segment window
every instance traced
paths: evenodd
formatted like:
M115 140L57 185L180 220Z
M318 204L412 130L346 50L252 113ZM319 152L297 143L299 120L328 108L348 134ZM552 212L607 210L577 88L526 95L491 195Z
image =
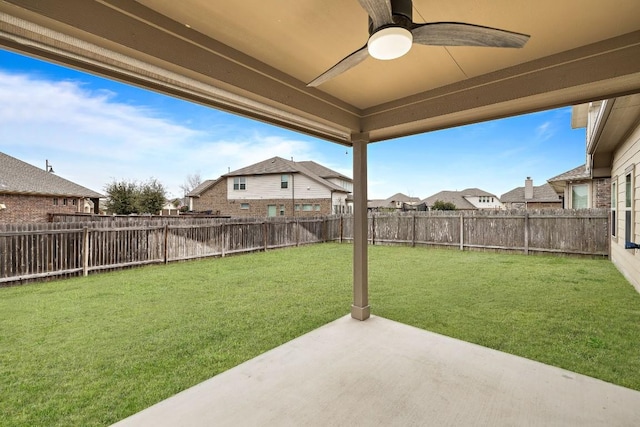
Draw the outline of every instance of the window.
M236 190L246 190L246 178L244 177L236 177L234 178L234 182L233 189Z
M53 198L53 205L56 206L58 205L58 198Z
M616 237L617 229L617 177L613 177L611 185L611 236Z
M67 204L67 198L63 198L63 205L66 206Z
M633 242L633 201L634 197L633 176L633 165L631 168L627 169L625 177L625 242Z
M299 204L295 204L295 211L300 211L301 207L301 205Z
M281 175L281 188L283 189L287 189L288 187L288 180L289 176L287 175Z
M249 203L241 203L240 205L240 209L247 210L251 207L250 206Z
M571 197L572 195L571 201L572 205L571 206L572 209L584 209L588 208L588 184L581 184L579 185L571 185Z
M268 205L267 208L267 213L268 217L275 217L277 212L277 206L275 205Z
M314 210L316 211L320 211L321 209L321 208L320 204L315 204L314 206Z
M72 205L75 206L77 205L77 199L72 199Z
M313 209L313 205L311 204L303 204L303 211L312 211Z

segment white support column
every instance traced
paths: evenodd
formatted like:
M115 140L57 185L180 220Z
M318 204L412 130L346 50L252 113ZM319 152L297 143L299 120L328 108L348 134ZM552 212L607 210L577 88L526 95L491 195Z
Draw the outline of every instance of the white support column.
M368 213L367 204L368 200L367 189L367 145L369 141L368 134L354 134L352 137L353 147L354 201L354 226L353 279L353 303L351 309L351 317L360 320L367 320L370 316L370 310L368 298Z

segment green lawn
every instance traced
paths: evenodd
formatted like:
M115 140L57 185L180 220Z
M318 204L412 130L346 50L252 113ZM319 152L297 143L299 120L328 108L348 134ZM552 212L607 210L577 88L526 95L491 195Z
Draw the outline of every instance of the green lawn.
M351 245L324 244L245 255L141 268L53 282L0 289L0 425L107 425L300 335L348 313L351 300ZM370 287L373 314L548 363L640 390L640 297L608 261L380 246L370 247Z

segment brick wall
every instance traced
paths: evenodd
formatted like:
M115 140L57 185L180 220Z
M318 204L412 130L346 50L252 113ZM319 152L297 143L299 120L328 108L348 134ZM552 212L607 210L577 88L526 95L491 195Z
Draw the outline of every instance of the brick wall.
M276 205L277 215L280 215L280 207L284 205L284 216L290 217L295 215L300 217L332 214L331 200L327 198L323 199L295 199L295 204L300 206L300 210L294 211L294 201L291 199L263 199L227 200L227 185L225 180L223 180L211 187L198 198L194 198L193 205L193 210L199 212L211 211L211 213L225 216L240 217L268 217L268 205ZM311 205L314 209L310 211L303 210L303 204ZM315 205L320 205L320 211L315 210ZM243 204L248 204L248 208L243 208Z
M226 208L227 202L227 191L226 180L223 179L200 195L201 197L193 199L193 210L197 212L212 211L213 214L227 215L221 212Z
M611 208L611 178L602 178L600 179L594 179L592 187L593 195L593 208Z
M4 224L17 223L47 222L47 213L71 213L82 212L83 203L81 198L44 196L18 195L12 195L0 194L0 203L5 205L7 209L0 210L0 223ZM53 202L57 199L57 205Z

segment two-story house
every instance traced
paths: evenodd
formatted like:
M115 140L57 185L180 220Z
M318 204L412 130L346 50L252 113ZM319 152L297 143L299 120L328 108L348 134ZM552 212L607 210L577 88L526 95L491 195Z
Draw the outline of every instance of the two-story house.
M242 217L307 216L347 213L352 211L352 202L351 195L353 182L351 178L311 161L294 161L276 157L228 173L215 180L207 180L188 194L192 210L226 216Z
M4 153L0 153L0 223L16 223L47 222L49 214L58 213L66 214L99 212L99 198L104 196L96 192L54 174L51 169L47 170L36 167Z
M615 265L640 293L640 93L626 96L574 106L572 113L572 128L586 127L586 142L587 170L591 179L609 179L610 191L610 258Z

